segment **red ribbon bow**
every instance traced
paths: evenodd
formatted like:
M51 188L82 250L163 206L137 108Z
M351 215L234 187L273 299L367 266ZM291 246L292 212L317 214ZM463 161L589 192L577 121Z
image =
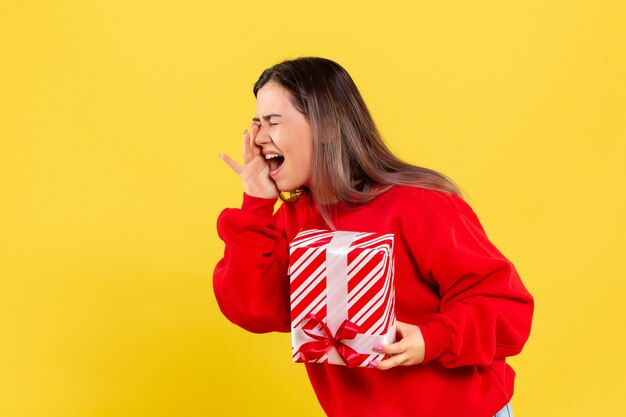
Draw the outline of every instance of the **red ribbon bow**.
M316 340L311 342L304 343L300 349L301 357L306 361L317 361L334 346L341 358L348 368L353 368L359 364L359 353L350 347L341 342L343 340L354 339L358 332L359 326L348 320L344 320L334 336L327 325L314 314L310 314L305 317L304 321L310 320L322 327L324 331L325 335L321 335L315 334L303 328L303 332L308 336Z

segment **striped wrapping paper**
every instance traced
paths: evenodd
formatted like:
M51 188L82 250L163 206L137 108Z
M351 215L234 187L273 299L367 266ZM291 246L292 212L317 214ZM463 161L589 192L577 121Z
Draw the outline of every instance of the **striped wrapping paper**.
M370 360L383 359L384 355L372 351L373 346L395 342L395 302L394 281L393 234L385 234L319 230L304 230L299 232L290 244L290 283L292 354L294 362L312 362L365 367Z

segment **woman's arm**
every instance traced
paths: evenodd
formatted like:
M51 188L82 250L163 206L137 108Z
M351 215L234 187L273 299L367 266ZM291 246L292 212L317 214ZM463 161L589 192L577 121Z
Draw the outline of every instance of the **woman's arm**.
M284 232L280 210L272 217L275 200L255 197L244 194L244 200L241 209L225 209L218 218L218 234L225 243L225 250L223 259L219 261L214 271L214 292L222 313L232 322L251 332L290 331L290 325L288 263L288 244Z
M436 360L448 368L469 365L488 365L495 359L519 354L529 335L534 304L531 296L524 286L514 266L487 238L476 217L473 213L459 215L442 242L429 268L429 274L438 284L441 297L440 312L431 317L429 322L418 324L425 340L425 361Z
M447 367L457 367L469 365L488 365L495 359L514 355L520 352L529 335L533 310L533 299L524 286L513 264L490 242L473 210L461 198L437 192L428 202L427 209L406 226L405 235L423 275L430 281L437 285L441 299L439 311L423 323L403 324L399 327L403 332L403 340L383 347L382 352L397 355L373 365L381 369L387 369L400 365L408 365L435 360ZM430 242L425 249L424 241Z
M226 155L220 153L220 157L241 178L244 190L244 199L241 209L225 209L218 218L217 226L219 235L226 245L223 259L216 266L214 272L214 291L221 311L232 322L252 332L289 331L289 283L287 274L288 256L288 247L280 208L273 216L274 205L279 193L275 183L270 177L268 164L255 142L258 126L253 122L249 131L244 129L242 149L244 165L242 166Z

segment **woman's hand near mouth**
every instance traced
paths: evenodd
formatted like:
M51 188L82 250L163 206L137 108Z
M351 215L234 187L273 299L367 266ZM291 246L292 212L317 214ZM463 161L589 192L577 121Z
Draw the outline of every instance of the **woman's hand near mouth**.
M249 129L244 131L243 142L243 155L244 165L241 166L227 155L219 153L219 157L236 173L241 177L244 187L244 192L250 196L264 198L274 198L278 197L279 193L275 183L271 178L269 174L270 170L269 165L261 151L261 149L256 145L254 140L259 128L254 122Z

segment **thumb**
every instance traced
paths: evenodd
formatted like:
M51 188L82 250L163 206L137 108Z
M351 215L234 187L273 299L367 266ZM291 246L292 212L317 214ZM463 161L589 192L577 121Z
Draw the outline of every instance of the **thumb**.
M411 326L406 323L400 321L396 321L396 329L397 333L399 333L402 338L404 338L407 332L410 328L410 327Z
M243 169L243 167L241 166L227 155L225 154L220 153L221 154L218 154L219 158L223 160L236 174L240 175Z

